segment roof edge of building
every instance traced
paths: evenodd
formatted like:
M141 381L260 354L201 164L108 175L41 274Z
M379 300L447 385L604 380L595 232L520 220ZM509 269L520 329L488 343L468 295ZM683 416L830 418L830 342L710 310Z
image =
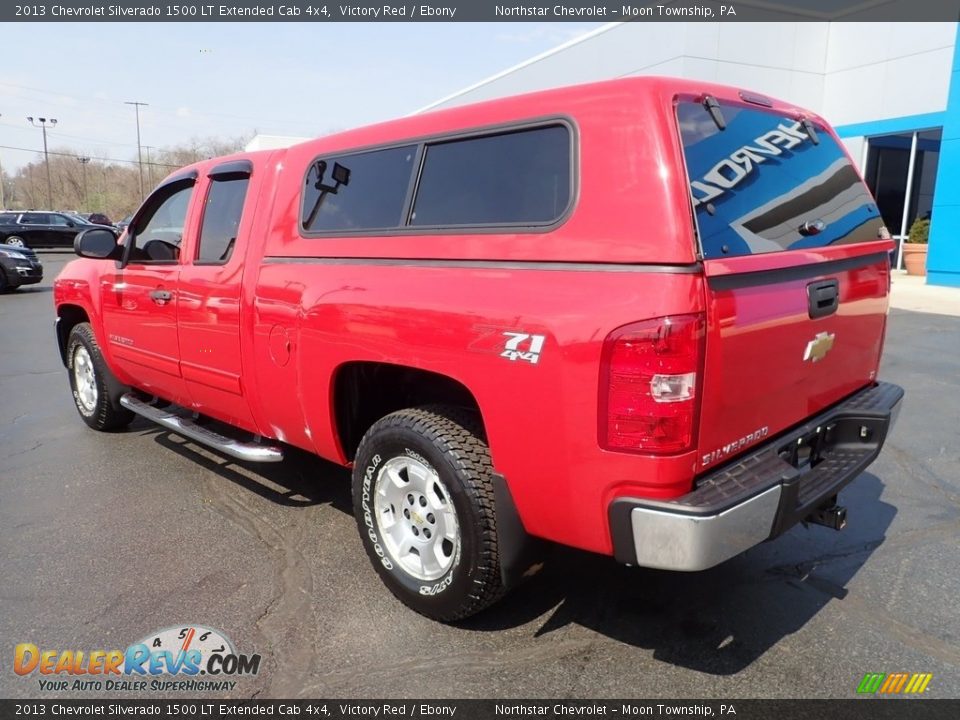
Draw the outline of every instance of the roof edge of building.
M449 101L466 94L476 89L500 79L544 59L610 30L623 24L623 22L613 22L604 24L600 27L574 38L488 77L430 103L408 114L415 115L435 108Z

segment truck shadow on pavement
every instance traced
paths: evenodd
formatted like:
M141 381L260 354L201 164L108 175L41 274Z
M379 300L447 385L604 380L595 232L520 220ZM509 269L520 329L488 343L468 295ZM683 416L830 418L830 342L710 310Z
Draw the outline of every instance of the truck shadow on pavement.
M882 543L897 510L879 499L885 485L871 473L864 473L840 495L851 507L851 523L840 533L817 526L798 526L776 540L757 547L722 565L697 574L624 567L605 557L558 547L552 548L543 571L489 611L462 623L462 628L493 631L539 621L536 637L544 636L575 623L622 643L652 650L656 660L714 675L731 675L745 669L779 641L799 630L829 602L845 598L847 584Z
M733 675L748 667L778 642L803 628L828 602L845 598L848 583L881 544L897 510L880 499L885 484L872 473L864 473L842 492L841 502L851 506L849 525L840 533L816 526L797 526L776 540L761 545L720 566L696 574L625 567L605 556L552 545L545 550L543 571L514 589L505 599L481 614L457 624L462 631L495 631L529 625L533 639L546 637L571 625L582 626L627 645L652 650L655 660L714 675ZM293 508L326 504L352 516L349 471L303 451L288 447L283 463L248 465L207 452L197 452L195 445L140 419L130 428L145 434L155 433L154 441L272 503Z
M294 447L284 445L284 461L277 463L247 464L210 451L198 452L199 446L145 420L137 418L130 427L144 435L154 434L154 440L163 447L177 453L204 468L275 504L291 507L307 507L326 504L352 516L352 508L349 470Z

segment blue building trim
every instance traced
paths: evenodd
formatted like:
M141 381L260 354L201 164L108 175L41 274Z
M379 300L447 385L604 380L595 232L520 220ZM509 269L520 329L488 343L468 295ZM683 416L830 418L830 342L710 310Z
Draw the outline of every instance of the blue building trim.
M942 138L932 208L932 216L927 261L927 284L960 287L960 53L957 46L960 41L960 24L956 35L947 108L944 114Z
M943 126L947 117L948 111L941 111L866 122L844 125L833 128L841 138L852 137L884 135L900 133L939 127Z

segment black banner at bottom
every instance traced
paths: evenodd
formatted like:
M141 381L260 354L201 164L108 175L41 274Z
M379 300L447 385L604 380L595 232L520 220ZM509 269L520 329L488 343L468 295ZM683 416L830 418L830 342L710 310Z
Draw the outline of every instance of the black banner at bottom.
M0 718L106 717L199 718L239 717L328 718L332 720L437 720L451 718L463 720L503 718L509 720L532 717L556 720L605 717L624 718L724 718L740 720L810 720L824 718L840 720L880 720L906 718L910 720L951 720L960 717L960 699L881 698L873 696L847 700L782 700L732 699L720 701L678 700L395 700L213 700L209 699L169 700L72 699L58 700L0 700Z

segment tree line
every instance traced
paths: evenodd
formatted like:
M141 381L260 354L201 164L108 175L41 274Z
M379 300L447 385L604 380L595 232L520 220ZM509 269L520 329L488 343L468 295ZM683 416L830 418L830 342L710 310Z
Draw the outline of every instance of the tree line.
M98 158L95 153L84 153L68 147L54 147L49 150L50 196L48 201L47 168L42 154L12 173L7 173L5 167L0 180L3 184L3 209L14 210L40 209L105 214L114 222L133 212L140 205L140 170L137 160L125 161ZM170 173L180 167L205 159L240 151L249 140L249 136L229 139L219 138L197 139L185 144L163 148L152 148L143 157L143 185L145 194Z

